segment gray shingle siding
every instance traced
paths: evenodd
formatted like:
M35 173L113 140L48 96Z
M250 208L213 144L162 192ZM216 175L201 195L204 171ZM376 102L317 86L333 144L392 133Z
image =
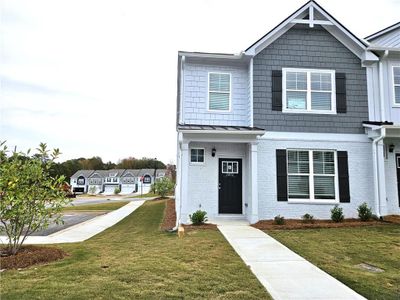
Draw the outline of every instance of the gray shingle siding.
M362 121L368 120L368 105L366 71L361 65L360 59L324 29L320 27L310 28L303 26L296 25L254 57L253 90L254 120L254 126L260 127L270 131L309 132L336 133L363 133ZM271 76L272 70L280 70L286 67L333 69L346 75L347 113L331 115L317 114L302 114L284 113L272 110Z

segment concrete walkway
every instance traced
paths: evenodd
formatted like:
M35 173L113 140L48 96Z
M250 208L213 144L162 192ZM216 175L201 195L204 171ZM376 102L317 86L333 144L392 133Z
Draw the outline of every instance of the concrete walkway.
M274 299L333 299L337 300L342 299L366 299L339 281L315 266L280 243L262 231L252 227L245 221L236 220L231 222L222 222L218 224L218 228L246 264L250 267L252 271Z
M28 236L24 244L46 244L69 243L82 242L94 236L117 223L126 217L142 205L146 201L133 201L112 212L94 218L79 224L70 227L47 236ZM7 237L3 236L0 236L0 243L7 244Z

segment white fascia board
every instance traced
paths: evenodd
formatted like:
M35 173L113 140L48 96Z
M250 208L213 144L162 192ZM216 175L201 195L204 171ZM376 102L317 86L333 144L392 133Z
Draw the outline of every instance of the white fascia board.
M392 52L400 52L400 48L387 47L383 47L375 46L371 45L373 46L368 47L368 50L373 51L387 51L385 50Z
M286 20L272 31L265 36L258 42L248 49L244 54L256 56L256 55L282 35L297 23L303 23L310 24L309 20L304 20L300 17L308 13L311 7L316 10L324 16L327 20L314 20L312 23L316 25L318 24L322 26L342 43L351 51L361 59L363 59L363 54L367 49L367 45L364 45L361 41L354 36L345 28L336 21L314 2L311 2L305 6ZM379 59L373 53L369 53L368 56L369 60ZM364 42L368 45L368 42Z
M243 58L244 54L243 52L239 54L234 54L214 53L209 53L193 52L179 51L178 54L180 56L190 57L203 58L223 59L239 60Z
M244 52L247 55L255 56L260 52L266 47L272 43L292 27L296 24L291 22L293 21L293 20L300 17L301 14L305 15L309 9L311 5L311 3L309 3L296 13L295 13L291 16L262 38L256 43Z
M365 134L347 134L325 133L316 133L294 132L266 132L263 136L258 139L263 140L272 140L293 141L297 141L318 142L316 141L325 142L352 142L369 143L370 141Z

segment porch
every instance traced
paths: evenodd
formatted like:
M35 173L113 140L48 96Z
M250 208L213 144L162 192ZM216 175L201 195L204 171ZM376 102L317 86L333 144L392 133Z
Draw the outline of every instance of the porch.
M209 221L217 223L229 221L247 222L254 223L258 221L257 152L257 137L263 134L264 130L245 127L232 127L202 126L200 130L192 127L179 128L178 133L178 172L176 192L177 223L190 223L189 215L198 210L206 211Z

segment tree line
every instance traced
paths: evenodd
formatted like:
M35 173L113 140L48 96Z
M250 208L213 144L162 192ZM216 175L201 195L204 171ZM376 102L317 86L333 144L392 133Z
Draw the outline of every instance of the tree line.
M105 163L102 160L100 156L95 156L91 158L82 158L72 159L59 163L52 164L51 175L56 176L64 175L68 181L72 175L79 170L99 170L122 169L165 169L166 165L162 162L158 160L150 158L145 158L137 159L133 157L130 157L119 160L116 164L110 161Z

